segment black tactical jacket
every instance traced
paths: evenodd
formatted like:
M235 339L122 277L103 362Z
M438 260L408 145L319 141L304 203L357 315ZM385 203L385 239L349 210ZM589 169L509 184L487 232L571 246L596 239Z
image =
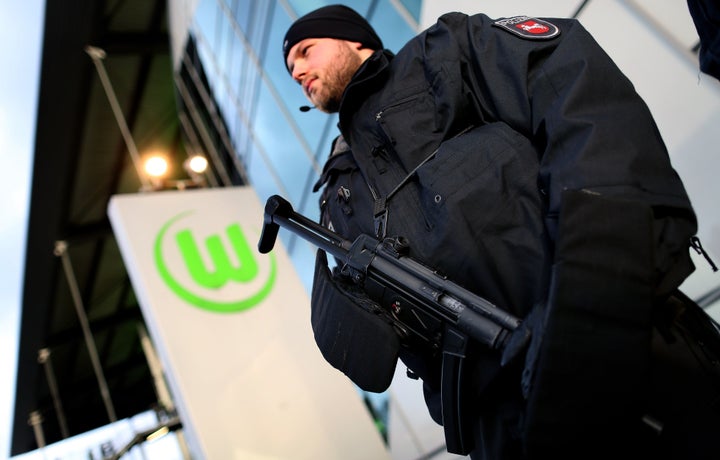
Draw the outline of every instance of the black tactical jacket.
M577 21L564 19L513 19L504 26L483 15L468 16L452 12L397 52L378 51L367 60L346 90L339 110L341 135L316 187L324 186L321 204L326 224L350 240L362 233L404 236L409 242L411 255L516 316L525 317L535 306L553 303L555 285L578 292L581 303L596 314L624 317L641 329L647 323L652 302L673 290L693 269L687 246L696 229L695 215L649 111L628 80ZM479 395L497 378L497 361L480 351L474 376ZM432 363L423 365L407 357L426 381L430 411L438 379ZM502 410L495 395L491 404L481 396L479 417L497 418ZM547 33L538 37L527 31L512 32L515 23L545 26ZM533 375L532 362L544 353L538 338L526 365L526 375ZM589 245L594 261L572 256L576 246ZM513 400L520 392L519 376L516 389L492 390ZM525 382L522 399L532 399L531 383ZM554 321L539 313L541 330ZM640 333L628 345L646 342L647 336Z

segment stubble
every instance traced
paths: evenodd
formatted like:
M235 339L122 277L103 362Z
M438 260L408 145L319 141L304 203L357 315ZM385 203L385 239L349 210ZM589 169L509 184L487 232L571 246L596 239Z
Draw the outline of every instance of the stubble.
M337 54L332 59L330 64L327 69L321 90L315 95L314 99L315 106L320 110L327 113L338 112L343 93L354 75L362 63L361 58L355 53L347 42L338 40Z

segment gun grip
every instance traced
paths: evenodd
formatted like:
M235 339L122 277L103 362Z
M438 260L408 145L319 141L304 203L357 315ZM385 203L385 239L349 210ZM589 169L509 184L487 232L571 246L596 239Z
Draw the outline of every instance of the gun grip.
M264 213L264 222L258 246L259 252L264 254L268 253L273 249L279 230L279 225L274 222L274 215L280 215L287 217L293 210L289 202L277 195L273 195L267 200Z

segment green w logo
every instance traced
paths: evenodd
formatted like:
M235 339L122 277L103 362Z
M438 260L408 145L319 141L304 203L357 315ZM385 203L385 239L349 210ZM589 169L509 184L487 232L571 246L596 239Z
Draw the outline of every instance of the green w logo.
M206 246L214 271L203 262L200 251L190 230L184 230L177 233L176 240L191 276L196 283L207 288L220 288L229 281L244 282L250 281L256 277L258 272L258 266L253 257L246 239L238 224L232 224L227 229L227 236L239 262L239 266L234 266L224 248L220 237L216 235L211 236L206 239Z
M189 216L192 212L185 212L171 219L162 227L155 240L154 257L159 274L171 290L188 303L207 310L218 312L234 312L246 310L260 303L271 291L276 275L276 265L273 257L265 280L259 279L261 271L245 235L239 224L235 223L228 226L225 230L225 236L229 244L230 253L220 234L211 235L199 242L192 230L185 228L176 232L173 240L168 237L171 228L181 219ZM179 275L179 268L166 262L167 257L166 252L175 251L189 277ZM227 295L234 297L228 301Z

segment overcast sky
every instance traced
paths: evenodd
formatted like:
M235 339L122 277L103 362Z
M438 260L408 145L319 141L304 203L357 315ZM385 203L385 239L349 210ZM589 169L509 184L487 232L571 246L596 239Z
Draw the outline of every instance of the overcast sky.
M34 135L41 50L44 0L0 0L0 55L3 61L3 68L0 72L0 163L5 171L0 181L0 258L2 267L0 273L0 377L0 459L9 458L10 442L10 426L13 414L19 316L25 247L25 237L28 211L30 178L34 144Z

